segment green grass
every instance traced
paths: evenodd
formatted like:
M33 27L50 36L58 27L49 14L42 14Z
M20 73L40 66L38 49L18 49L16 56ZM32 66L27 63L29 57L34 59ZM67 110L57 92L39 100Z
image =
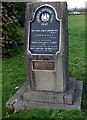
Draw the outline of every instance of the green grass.
M73 15L69 16L69 37L69 76L78 78L76 79L84 81L84 85L82 103L82 111L74 110L67 111L63 110L58 110L60 109L54 110L50 109L50 110L33 109L19 112L15 114L12 113L14 112L10 110L5 107L6 103L11 96L15 94L14 93L18 90L15 90L16 85L17 86L21 87L25 80L24 63L24 50L22 47L18 49L19 51L17 55L11 58L7 58L3 59L3 64L2 68L3 72L3 82L2 80L3 94L2 98L3 104L3 109L2 114L3 112L3 118L65 118L87 118L87 113L85 112L81 112L85 109L87 109L87 79L85 73L85 16L83 15ZM22 27L20 30L22 35L24 30Z
M69 16L69 64L70 72L70 76L75 76L78 78L76 79L82 80L84 75L85 78L85 19L84 17L86 16L77 15L79 16L75 15L76 16L71 15L73 16ZM86 80L86 78L83 79Z

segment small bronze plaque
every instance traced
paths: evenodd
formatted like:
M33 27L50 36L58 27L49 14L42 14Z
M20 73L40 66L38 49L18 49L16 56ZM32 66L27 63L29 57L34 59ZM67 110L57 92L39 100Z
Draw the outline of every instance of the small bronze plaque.
M54 62L46 61L32 61L33 65L33 69L36 70L54 70L55 69L54 66Z

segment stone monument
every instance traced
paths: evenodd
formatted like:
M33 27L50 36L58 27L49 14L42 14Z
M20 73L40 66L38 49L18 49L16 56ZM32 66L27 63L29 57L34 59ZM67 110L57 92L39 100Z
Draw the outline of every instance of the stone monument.
M22 87L16 93L7 103L6 106L9 108L17 110L24 110L34 108L41 108L48 109L46 108L59 109L57 108L69 110L70 109L80 109L81 107L81 103L82 89L83 85L82 81L78 81L77 82L75 78L69 78L68 73L68 20L67 3L65 2L39 2L35 3L27 3L26 9L25 24L25 44L24 42L25 48L25 65L26 77L26 81Z

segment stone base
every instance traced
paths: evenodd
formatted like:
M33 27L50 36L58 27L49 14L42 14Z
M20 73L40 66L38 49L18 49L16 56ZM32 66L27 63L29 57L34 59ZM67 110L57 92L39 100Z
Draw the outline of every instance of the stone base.
M82 93L83 83L82 81L78 81L76 82L75 78L70 78L69 81L69 83L67 87L67 90L63 93L48 91L50 92L46 91L35 91L29 90L28 84L27 81L25 83L16 93L6 104L6 107L12 109L16 110L17 111L21 110L25 110L33 108L48 109L63 109L67 110L74 109L79 109L80 111L81 107L81 103Z

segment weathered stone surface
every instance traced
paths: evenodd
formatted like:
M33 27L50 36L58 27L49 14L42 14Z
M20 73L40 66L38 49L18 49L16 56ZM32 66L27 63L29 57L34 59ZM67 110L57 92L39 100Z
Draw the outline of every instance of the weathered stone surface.
M74 92L74 97L73 104L65 104L63 103L59 104L59 103L61 99L61 96L60 99L58 93L56 92L53 94L56 96L55 100L55 104L53 101L52 103L51 100L46 98L46 101L31 101L22 99L21 94L18 95L18 90L16 93L11 99L7 102L6 107L9 107L7 108L18 110L16 111L22 110L34 108L49 109L63 109L67 110L76 109L80 110L81 108L81 102L82 94L83 82L81 81L77 81L76 84L76 88ZM24 87L25 89L27 85L23 85L21 88L22 92L27 93L29 89L25 90ZM31 93L33 94L32 95L34 96L36 91L35 91ZM52 97L52 93L51 92L50 98ZM45 95L47 95L49 96L49 92ZM75 79L73 78L69 78L73 80ZM46 102L49 100L50 102ZM48 97L46 96L43 98ZM58 99L57 96L57 94L58 95ZM14 100L18 99L17 100L17 101ZM25 91L22 90L24 89ZM40 99L42 98L37 98ZM33 99L35 99L34 97ZM40 96L40 93L39 94Z
M45 91L38 91L28 90L24 93L23 98L24 100L37 101L50 102L55 103L59 103L72 104L73 102L74 95L76 86L76 79L74 78L70 78L69 81L67 88L67 90L65 92L61 93L53 91L54 92L50 91L51 92Z
M35 80L36 90L43 90L50 91L54 91L55 87L55 86L56 72L54 71L49 71L51 70L47 71L37 70L39 71L33 71L34 78Z
M16 102L13 106L14 110L18 111L23 110L27 109L26 108L26 106L27 102L22 100L20 100Z
M80 110L81 108L81 102L82 94L83 82L81 81L77 81L77 83L76 88L74 101L72 105L64 104L59 104L57 103L53 104L55 103L40 102L30 101L26 101L20 100L16 102L13 106L14 109L18 111L19 110L25 110L34 108L47 109L63 109L67 110L76 109Z
M81 108L81 103L82 95L83 85L83 81L77 81L75 94L74 99L74 103L76 108L80 110Z
M47 102L52 103L63 103L63 98L64 94L62 93L48 92L47 90L46 92L42 91L32 91L28 90L30 91L25 92L23 96L23 99L29 101L34 101L45 102L49 103Z
M69 81L67 88L66 92L65 90L64 99L64 103L67 104L72 104L73 102L74 95L76 87L76 79L74 78L70 78Z
M55 104L51 103L37 102L34 102L28 101L26 105L26 109L34 108L38 108L49 109L63 109L67 110L76 109L80 110L81 108L81 102L82 94L82 90L81 90L83 86L83 85L82 81L78 81L77 83L77 87L76 88L74 101L72 105L64 104L57 104L59 103Z
M27 84L27 80L22 87L9 99L6 104L6 107L13 109L13 106L17 101L22 100L22 96L24 92L28 87Z

